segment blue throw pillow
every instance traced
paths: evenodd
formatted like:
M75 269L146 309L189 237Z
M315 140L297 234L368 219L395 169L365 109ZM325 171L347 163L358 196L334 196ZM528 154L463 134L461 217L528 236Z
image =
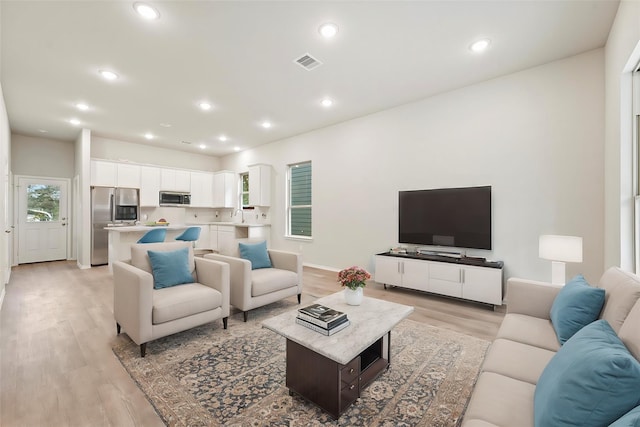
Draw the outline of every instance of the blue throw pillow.
M159 289L187 283L193 283L194 279L190 271L189 260L189 248L185 247L175 251L147 251L150 261L154 279L154 288Z
M239 243L239 247L240 257L250 261L252 266L252 270L256 269L265 268L271 268L272 266L270 258L267 250L266 241L259 243L255 244L251 244Z
M580 330L560 348L545 368L536 386L534 394L534 427L595 426L607 426L622 416L640 403L640 363L630 353L606 320L598 320Z
M612 424L608 427L640 427L640 405L627 413Z
M597 319L604 303L605 297L605 293L604 289L592 287L586 281L582 275L577 275L560 290L553 303L550 313L550 318L560 344L564 344L572 336L579 330Z

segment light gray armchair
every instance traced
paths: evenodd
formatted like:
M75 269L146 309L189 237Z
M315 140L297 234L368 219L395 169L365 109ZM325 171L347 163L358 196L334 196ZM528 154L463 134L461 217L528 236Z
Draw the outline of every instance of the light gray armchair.
M250 261L241 258L215 254L208 254L204 256L205 259L221 261L230 264L230 276L231 292L230 301L231 305L243 311L245 323L247 319L249 310L269 304L297 294L298 304L301 300L302 286L302 256L297 253L268 249L268 253L273 268L263 268L252 270Z
M230 270L228 264L213 260L194 257L191 242L170 242L166 243L133 244L131 248L131 260L113 262L114 294L114 314L118 335L122 328L133 341L140 346L141 356L145 356L147 342L217 320L222 319L226 330L230 307ZM154 290L154 279L147 250L164 252L176 250L187 247L189 252L188 260L193 282Z

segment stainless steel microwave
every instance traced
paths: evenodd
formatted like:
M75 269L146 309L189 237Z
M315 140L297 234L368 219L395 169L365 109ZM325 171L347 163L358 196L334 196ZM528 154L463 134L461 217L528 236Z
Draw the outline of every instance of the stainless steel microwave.
M186 206L190 205L190 200L191 196L190 193L179 192L159 191L159 206Z

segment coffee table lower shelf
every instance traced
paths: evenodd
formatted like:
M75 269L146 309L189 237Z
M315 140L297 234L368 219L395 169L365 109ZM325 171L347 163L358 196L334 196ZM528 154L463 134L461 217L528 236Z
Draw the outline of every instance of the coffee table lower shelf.
M336 420L360 395L361 391L378 377L385 370L390 366L390 332L388 332L347 364L343 365L289 339L286 343L286 385L289 389L290 394L298 394L327 412Z

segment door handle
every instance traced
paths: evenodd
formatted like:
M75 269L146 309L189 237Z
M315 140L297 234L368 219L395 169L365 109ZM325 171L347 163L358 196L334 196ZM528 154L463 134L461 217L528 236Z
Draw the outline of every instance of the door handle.
M4 231L6 232L4 233L10 233L13 231L9 229L8 229Z
M63 223L60 225L65 226L66 226L66 223Z

